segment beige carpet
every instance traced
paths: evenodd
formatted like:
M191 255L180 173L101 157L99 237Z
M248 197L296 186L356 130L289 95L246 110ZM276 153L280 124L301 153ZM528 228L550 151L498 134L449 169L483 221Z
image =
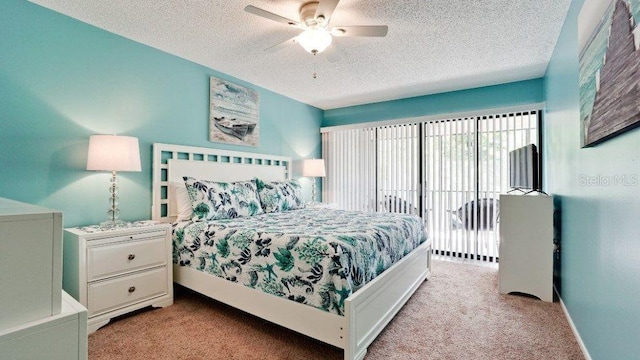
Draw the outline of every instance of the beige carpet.
M369 348L366 360L385 359L584 359L558 302L548 303L525 297L497 294L497 270L492 268L434 260L434 272L432 278L423 284L396 317ZM175 304L167 308L144 311L119 319L89 336L89 360L136 359L279 359L342 359L342 351L338 349L261 320L184 289L176 294Z

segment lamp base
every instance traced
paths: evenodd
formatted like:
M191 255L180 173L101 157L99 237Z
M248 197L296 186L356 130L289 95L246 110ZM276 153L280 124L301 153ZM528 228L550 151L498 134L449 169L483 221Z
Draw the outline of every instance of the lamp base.
M122 228L126 228L131 227L132 222L126 222L118 219L120 212L118 208L118 182L116 174L116 171L112 171L112 175L110 181L109 194L110 192L109 203L110 206L107 212L107 220L101 223L100 224L100 228L104 230Z
M314 178L312 178L312 188L311 203L316 202L316 179Z

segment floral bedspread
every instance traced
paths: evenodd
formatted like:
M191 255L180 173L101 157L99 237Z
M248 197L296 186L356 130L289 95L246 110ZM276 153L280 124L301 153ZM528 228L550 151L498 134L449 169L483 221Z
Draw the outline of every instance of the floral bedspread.
M187 221L174 224L173 246L173 263L190 267L275 295L340 315L344 315L344 302L347 297L428 239L421 219L412 215L381 213L369 213L322 209L301 209L277 213L272 213L240 218L209 221Z

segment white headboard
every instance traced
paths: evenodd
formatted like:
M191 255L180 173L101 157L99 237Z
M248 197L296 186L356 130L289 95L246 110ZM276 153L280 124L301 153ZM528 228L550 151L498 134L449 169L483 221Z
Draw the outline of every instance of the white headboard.
M170 182L183 182L183 176L189 176L201 179L220 181L226 182L248 180L256 177L268 181L291 179L291 157L222 150L217 149L166 144L153 143L153 171L152 188L153 192L152 219L159 221L170 222L174 219L175 201L172 188L168 186Z

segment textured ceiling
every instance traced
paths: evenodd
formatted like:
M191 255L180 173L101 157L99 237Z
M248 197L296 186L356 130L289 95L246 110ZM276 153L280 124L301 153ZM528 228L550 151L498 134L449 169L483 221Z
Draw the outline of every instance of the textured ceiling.
M184 58L319 108L328 109L534 78L543 76L565 18L571 0L341 0L333 15L330 25L389 25L388 35L383 38L334 38L334 44L342 59L331 64L323 53L313 57L295 43L274 53L262 50L295 36L299 30L246 13L243 9L247 5L252 5L295 20L299 19L298 10L305 0L31 0L33 2L119 35Z

